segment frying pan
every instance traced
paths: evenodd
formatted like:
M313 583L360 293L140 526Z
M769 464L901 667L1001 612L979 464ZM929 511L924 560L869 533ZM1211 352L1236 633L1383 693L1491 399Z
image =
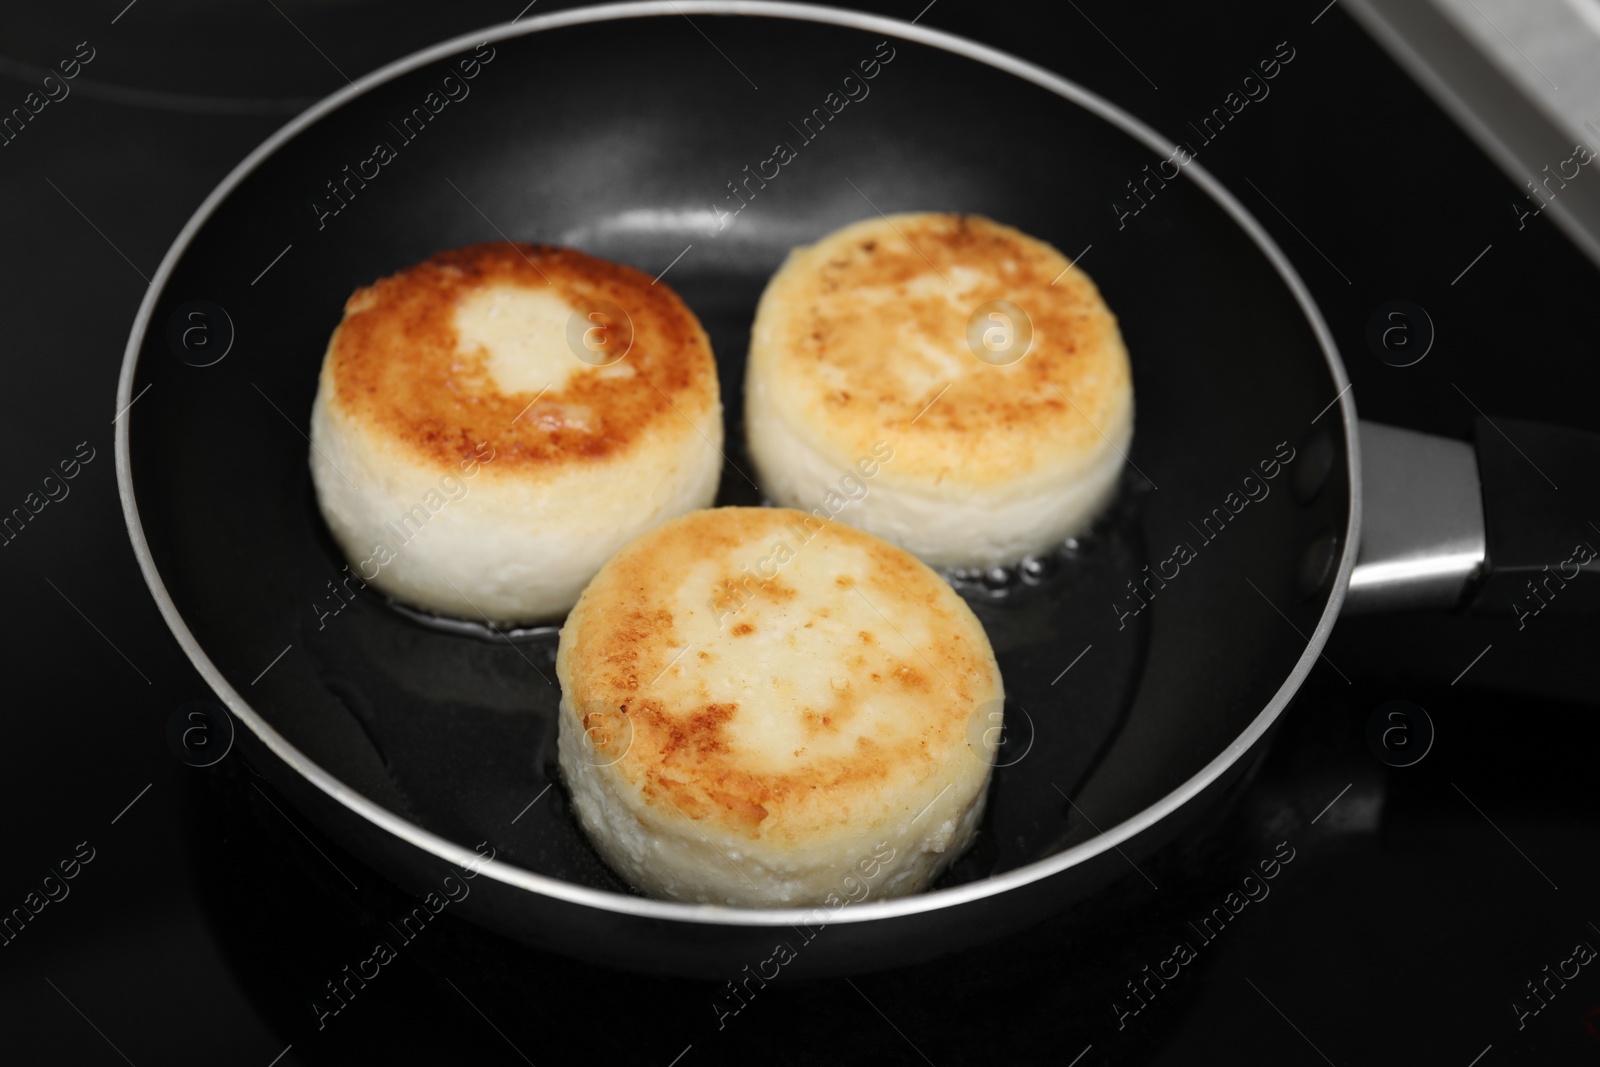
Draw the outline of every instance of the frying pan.
M679 1L594 8L523 21L446 43L377 71L305 112L245 159L194 214L165 257L132 326L117 398L117 474L130 536L151 592L184 650L239 723L236 747L305 820L418 895L476 872L455 913L527 943L618 967L726 978L769 957L776 940L802 946L788 969L820 974L903 965L1019 929L1128 873L1245 773L1318 656L1351 585L1362 513L1354 400L1329 332L1299 278L1262 228L1197 161L1162 183L1132 224L1114 208L1174 147L1155 131L1077 85L997 51L914 25L811 5ZM1115 506L1090 532L1018 574L950 574L989 631L1007 686L1006 729L979 842L929 893L813 909L740 909L648 899L629 891L598 859L573 821L555 766L554 626L510 633L435 625L380 598L335 590L344 562L320 520L308 475L306 425L326 341L352 289L449 247L505 238L567 244L665 276L704 321L718 358L729 436L718 504L755 504L739 403L748 330L759 291L788 250L861 217L901 210L964 210L1016 225L1081 259L1118 315L1132 358L1137 409L1135 439ZM1386 605L1460 589L1472 566L1410 567L1401 562L1368 583ZM744 180L781 142L794 157L760 188ZM1443 556L1482 561L1482 519Z

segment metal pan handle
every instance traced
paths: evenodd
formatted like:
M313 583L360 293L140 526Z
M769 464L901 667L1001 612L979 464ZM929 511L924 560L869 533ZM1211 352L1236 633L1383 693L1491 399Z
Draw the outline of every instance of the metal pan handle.
M1344 606L1345 613L1429 609L1461 609L1475 613L1510 613L1521 621L1539 613L1576 614L1600 609L1600 434L1520 420L1478 418L1472 444L1365 421L1358 422L1362 457L1363 524L1360 550Z

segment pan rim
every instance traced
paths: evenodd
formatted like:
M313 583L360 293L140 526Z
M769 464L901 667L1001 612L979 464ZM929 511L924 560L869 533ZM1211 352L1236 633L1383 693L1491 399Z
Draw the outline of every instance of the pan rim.
M170 631L206 683L273 754L311 784L367 822L457 867L472 867L506 885L573 904L640 919L735 927L777 927L805 921L815 908L747 908L657 900L578 885L484 857L419 826L362 795L312 761L250 706L210 660L171 600L145 538L133 489L129 443L133 383L154 308L177 264L202 226L243 180L282 145L347 102L408 72L479 45L575 25L693 13L785 19L876 32L938 49L981 63L1047 90L1101 118L1160 155L1171 156L1176 145L1112 102L1053 72L1002 51L950 33L883 16L806 3L765 0L634 0L516 20L452 38L387 64L327 96L274 132L234 167L191 215L162 259L133 321L119 376L115 444L118 490L127 529L142 575ZM1215 782L1261 739L1297 692L1317 660L1339 615L1359 548L1361 509L1359 450L1351 386L1333 337L1298 273L1259 222L1197 161L1182 169L1251 238L1289 288L1314 333L1339 392L1329 406L1340 407L1349 485L1348 518L1340 561L1325 608L1296 663L1267 704L1227 746L1178 787L1129 818L1078 845L1017 868L975 882L896 899L860 902L834 912L830 924L906 917L958 906L1047 879L1093 858L1158 825Z

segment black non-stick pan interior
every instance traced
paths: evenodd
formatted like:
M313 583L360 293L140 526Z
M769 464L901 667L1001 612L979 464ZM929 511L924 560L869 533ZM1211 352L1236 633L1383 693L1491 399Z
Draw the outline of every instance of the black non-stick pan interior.
M452 57L399 76L345 103L268 155L206 219L171 272L143 341L131 414L130 461L138 515L163 584L207 657L276 731L340 781L410 821L470 848L487 839L505 862L588 886L628 892L599 862L572 821L554 767L554 629L517 641L441 631L404 616L369 589L335 612L343 562L316 514L304 435L322 353L350 290L446 248L503 237L567 244L665 276L706 324L719 361L728 432L720 504L759 502L742 436L741 385L748 330L761 287L789 249L877 211L950 210L988 214L1077 255L1119 318L1135 369L1136 435L1117 504L1090 534L1021 575L957 578L995 645L1008 693L1008 732L981 842L942 884L969 881L1035 861L1138 814L1221 754L1286 682L1324 608L1350 501L1339 409L1315 418L1339 389L1293 291L1241 223L1188 177L1149 182L1162 158L1110 121L1010 72L932 47L849 28L773 17L636 18L548 29L483 48L470 81ZM201 368L176 357L166 327L179 306L197 299L223 307L235 334L225 359ZM794 156L739 212L730 188L783 143ZM393 152L373 176L368 164L380 142ZM1332 455L1325 485L1307 467ZM860 61L878 61L873 79L860 78Z

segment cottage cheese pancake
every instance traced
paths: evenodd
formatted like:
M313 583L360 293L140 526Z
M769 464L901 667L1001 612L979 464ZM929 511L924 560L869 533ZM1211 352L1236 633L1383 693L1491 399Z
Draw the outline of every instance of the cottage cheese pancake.
M937 567L1007 564L1052 547L1087 526L1110 498L1133 433L1133 401L1129 361L1115 318L1086 274L1051 246L980 216L920 212L863 220L793 252L765 289L753 327L746 381L746 432L763 487L781 504L811 511L876 441L886 441L895 454L864 498L839 517L897 544Z
M310 464L322 514L358 576L398 599L435 613L507 624L559 619L608 557L641 531L713 500L721 464L721 408L714 361L704 329L675 293L636 270L565 248L504 242L451 250L353 293L328 346L312 414Z
M631 884L650 894L678 900L752 906L802 905L902 895L924 888L970 844L979 821L999 731L1003 683L981 624L948 584L908 553L864 532L784 508L722 508L694 512L641 535L601 569L562 628L556 664L562 695L559 736L560 765L579 821L602 856Z

